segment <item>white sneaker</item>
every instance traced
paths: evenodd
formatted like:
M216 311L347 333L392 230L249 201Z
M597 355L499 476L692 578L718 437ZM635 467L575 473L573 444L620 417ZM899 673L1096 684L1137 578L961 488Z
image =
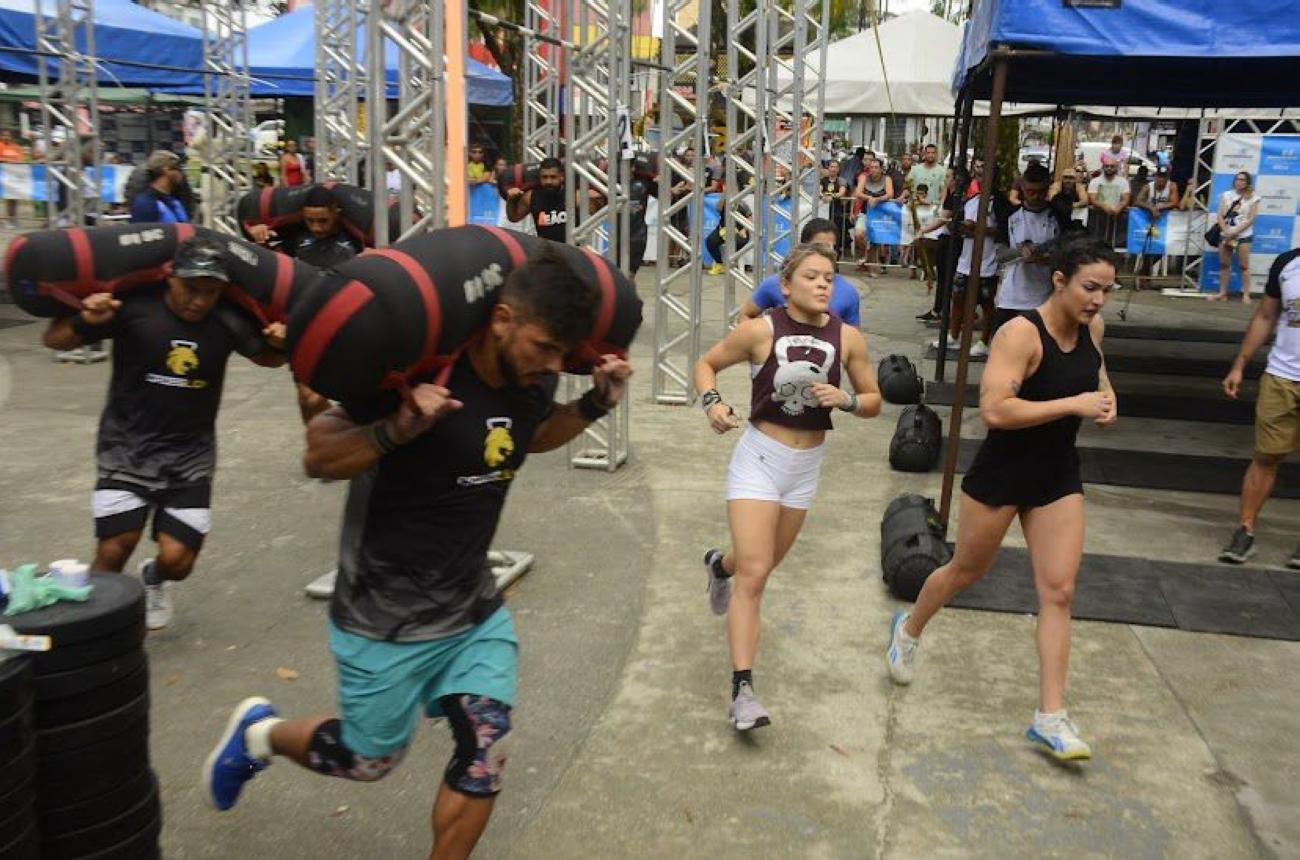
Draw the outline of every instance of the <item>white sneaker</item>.
M919 648L919 640L907 634L902 627L911 614L900 610L892 617L890 641L886 656L890 676L894 683L907 686L913 680L917 649Z
M146 625L148 630L160 630L165 628L171 623L173 615L173 603L167 592L167 583L153 574L154 559L143 561L139 568L145 590L146 604Z
M1026 732L1027 739L1059 761L1086 760L1091 758L1090 746L1080 738L1077 726L1070 720L1065 710L1051 714L1044 714L1036 709L1033 722Z
M330 599L334 593L337 574L337 567L317 578L308 584L304 590L308 596L318 599Z
M989 353L989 347L980 340L971 346L970 355L973 357L986 357Z

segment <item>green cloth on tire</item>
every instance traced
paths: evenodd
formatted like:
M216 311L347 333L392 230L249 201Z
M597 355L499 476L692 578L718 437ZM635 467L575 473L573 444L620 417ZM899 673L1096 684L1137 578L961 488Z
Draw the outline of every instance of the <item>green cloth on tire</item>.
M47 607L59 601L69 601L84 602L89 598L93 585L74 587L60 585L51 576L37 576L37 568L35 564L28 564L20 567L9 574L9 582L10 590L8 603L3 614L7 617Z

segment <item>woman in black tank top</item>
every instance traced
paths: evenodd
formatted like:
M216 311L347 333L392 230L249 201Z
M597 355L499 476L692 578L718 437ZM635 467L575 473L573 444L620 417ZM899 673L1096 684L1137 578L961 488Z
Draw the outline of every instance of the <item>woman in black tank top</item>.
M878 414L881 402L862 334L855 327L843 325L828 312L837 258L828 245L797 245L783 265L779 281L789 305L738 325L722 342L712 347L695 366L694 381L713 431L720 434L741 427L741 421L715 388L719 371L742 362L751 368L751 406L749 424L733 449L727 488L728 512L733 548L729 551L709 550L705 555L710 607L716 615L726 614L733 673L730 718L735 729L743 731L769 724L770 716L755 697L752 670L759 636L760 604L767 578L795 541L815 493L832 412L837 408L862 419ZM841 367L857 393L851 394L839 387Z
M1037 637L1040 666L1040 703L1026 737L1059 760L1087 759L1091 753L1064 709L1064 694L1070 644L1070 605L1083 548L1084 508L1075 439L1083 418L1106 427L1118 417L1115 396L1106 374L1100 346L1104 327L1100 312L1115 280L1116 262L1113 251L1094 238L1084 237L1063 242L1053 269L1053 295L1039 308L1006 324L996 335L981 382L980 411L989 432L963 482L956 547L952 560L929 576L911 613L898 613L893 622L887 660L892 678L899 683L910 683L918 637L931 618L959 591L977 582L990 569L1012 520L1019 516L1031 559L1040 604Z

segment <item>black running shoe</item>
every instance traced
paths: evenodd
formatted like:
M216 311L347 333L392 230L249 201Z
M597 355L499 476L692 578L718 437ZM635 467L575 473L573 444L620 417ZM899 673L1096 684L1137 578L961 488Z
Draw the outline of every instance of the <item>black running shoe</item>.
M935 313L932 309L914 317L918 320L924 322L933 322L940 319L940 315Z
M1255 550L1255 540L1253 535L1248 532L1243 525L1234 532L1229 543L1221 552L1218 557L1218 561L1235 564L1241 564L1246 562L1253 554Z

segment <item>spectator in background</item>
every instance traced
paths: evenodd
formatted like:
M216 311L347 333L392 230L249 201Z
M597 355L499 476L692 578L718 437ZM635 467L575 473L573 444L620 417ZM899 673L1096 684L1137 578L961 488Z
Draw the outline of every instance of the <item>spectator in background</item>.
M881 262L880 257L883 246L869 244L867 224L869 211L877 206L894 198L894 192L891 179L884 172L880 159L873 158L867 164L866 170L859 176L853 197L861 208L855 227L855 248L860 249L862 256L857 269L871 277L877 277L883 273L883 266L877 264L873 269L872 264Z
M1242 304L1251 304L1249 262L1253 233L1253 223L1257 215L1260 199L1253 191L1251 173L1242 170L1234 176L1233 187L1221 195L1215 222L1222 232L1218 251L1220 266L1218 292L1206 297L1211 301L1227 299L1232 257L1237 254L1240 268Z
M9 129L0 129L0 163L20 163L25 160L22 147L15 142ZM5 199L8 226L17 230L18 225L17 210L18 201L14 199Z
M718 224L705 240L705 245L714 263L707 274L713 275L723 275L726 271L724 250L727 236L727 231L725 214L726 200L725 195L717 200L717 208L719 219ZM741 250L749 240L749 231L742 226L738 226L733 241L734 250ZM740 204L736 210L746 218L752 218L752 213L746 205Z
M1148 169L1146 165L1141 165L1133 178L1129 180L1130 192L1130 197L1131 201L1136 201L1141 197L1141 193L1148 185L1150 181Z
M466 177L470 185L496 182L494 172L485 164L485 152L483 146L478 143L472 143L468 146Z
M1103 153L1102 175L1093 178L1087 190L1090 200L1091 210L1089 218L1089 227L1092 234L1114 248L1119 239L1118 228L1121 214L1129 205L1131 198L1128 182L1118 175L1119 163L1116 159L1106 159Z
M299 153L296 141L290 140L285 143L285 149L280 160L280 176L282 185L288 187L298 187L307 183L305 164L303 158Z
M184 182L179 155L167 150L155 150L146 161L146 175L149 185L131 200L130 223L188 223L190 218L185 206L175 194Z
M1144 185L1136 196L1134 205L1141 207L1148 211L1153 219L1159 218L1164 211L1180 208L1181 203L1177 186L1169 178L1169 168L1160 166L1156 171L1154 181L1150 184Z
M863 147L857 147L854 151L853 156L846 161L841 167L841 174L849 188L855 188L859 175L865 170L867 150Z
M933 290L934 301L931 309L916 317L923 322L935 322L941 319L942 303L950 281L949 247L953 230L951 224L955 215L962 208L962 198L955 170L947 169L941 188L933 194L937 204L934 216L927 222L921 222L923 256L928 257L934 279L927 282L927 290ZM927 186L927 198L931 191Z
M309 184L314 182L317 174L316 169L316 137L307 137L303 139L305 151L303 155L303 164L306 175L306 182Z
M1062 174L1060 179L1050 187L1047 198L1059 215L1064 213L1069 220L1081 220L1082 215L1085 214L1090 202L1087 190L1086 172L1077 168L1073 172L1067 171Z
M973 261L974 242L980 197L977 193L967 196L959 210L962 221L955 221L954 232L962 237L962 247L952 284L948 349L956 349L961 330L965 303L964 294L968 287L973 265L979 265L980 284L977 305L982 311L982 341L972 345L970 355L975 357L987 356L995 317L995 297L997 289L997 263L996 244L997 222L992 205L988 210L980 261ZM930 343L935 349L939 349L939 340Z
M1061 226L1049 205L1047 197L1051 175L1043 164L1032 161L1021 178L1021 206L1010 215L1008 226L1010 250L1019 254L1006 263L997 292L993 331L1011 319L1041 306L1052 293L1051 264L1053 241L1060 235Z
M938 162L938 152L936 144L927 144L922 150L921 161L910 168L907 174L908 181L913 189L923 184L930 189L929 200L935 204L941 202L940 198L941 190L944 186L947 172L946 168Z
M915 186L904 211L915 236L911 249L912 268L908 279L916 278L918 262L921 268L921 278L927 283L927 293L934 288L934 261L931 248L925 244L926 231L925 226L937 220L939 212L939 205L930 202L928 184L922 183Z
M840 175L840 164L832 159L828 164L820 185L820 194L822 202L827 205L827 215L835 230L835 239L833 246L838 254L844 254L849 243L848 234L848 198L849 190L847 184Z
M967 198L980 195L984 164L982 158L972 158L968 184L963 194Z
M274 184L274 179L269 170L269 168L265 162L258 162L254 168L252 176L252 183L255 188L272 187Z
M566 242L567 208L563 164L556 158L545 158L540 164L538 187L527 191L512 186L507 192L507 217L512 221L520 221L529 216L533 218L535 231L539 237L553 241Z
M913 159L910 153L904 153L896 164L890 169L889 174L894 193L893 199L901 204L906 202L910 188L907 179L913 164Z

